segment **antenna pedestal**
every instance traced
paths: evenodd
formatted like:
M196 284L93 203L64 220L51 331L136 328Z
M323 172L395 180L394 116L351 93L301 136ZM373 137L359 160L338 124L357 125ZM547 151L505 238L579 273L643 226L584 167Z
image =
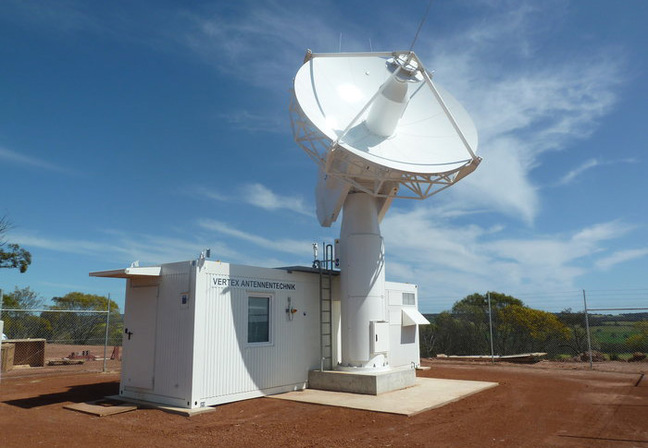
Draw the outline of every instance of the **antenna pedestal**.
M341 369L352 368L380 369L388 367L389 334L385 316L385 293L384 246L379 227L377 199L368 194L357 192L348 195L344 203L340 240L341 256L341 284L342 356Z

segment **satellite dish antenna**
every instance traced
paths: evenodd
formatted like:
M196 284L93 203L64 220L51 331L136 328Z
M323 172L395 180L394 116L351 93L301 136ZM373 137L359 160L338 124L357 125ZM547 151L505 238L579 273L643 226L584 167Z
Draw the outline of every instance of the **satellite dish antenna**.
M294 80L294 93L290 107L292 128L295 141L319 165L319 177L316 189L317 216L322 226L330 227L344 209L340 240L342 315L342 365L357 368L376 368L388 366L388 353L377 351L370 338L371 323L386 321L384 297L384 250L379 225L394 198L425 199L452 185L475 170L482 159L476 155L477 131L467 112L451 95L433 83L431 75L413 51L390 52L314 54L309 50Z

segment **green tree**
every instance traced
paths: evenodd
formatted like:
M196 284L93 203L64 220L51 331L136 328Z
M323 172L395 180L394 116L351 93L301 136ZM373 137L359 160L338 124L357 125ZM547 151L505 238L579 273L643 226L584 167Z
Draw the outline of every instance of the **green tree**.
M43 307L43 299L39 297L39 294L28 287L20 289L15 287L14 291L8 294L4 294L3 299L3 309L14 309L29 310L38 309Z
M488 292L484 294L474 293L455 303L452 309L452 313L464 322L463 338L471 345L467 348L469 354L485 354L490 353L490 338L488 300L490 295L494 345L497 353L502 354L509 352L510 336L508 332L500 333L499 317L502 310L511 306L523 306L523 302L516 298L499 292Z
M419 328L420 336L421 355L425 357L430 357L441 353L454 355L461 354L472 354L474 349L475 339L480 340L482 336L475 338L476 326L470 322L453 316L450 312L445 311L435 316L427 316L431 324Z
M648 321L638 321L633 324L638 333L632 335L627 339L626 343L631 351L644 353L648 351Z
M0 268L17 268L22 273L26 272L27 268L32 263L31 253L23 249L18 244L9 244L2 238L12 226L5 216L0 219Z
M37 310L43 307L43 301L37 293L28 287L20 289L16 287L12 293L6 294L2 297L3 301L3 310L25 310L23 311L3 311L2 316L2 320L4 320L4 333L11 339L36 338L48 338L51 331L51 326L49 322L36 314L39 311L29 311L32 310Z
M573 312L571 308L567 308L557 314L557 318L569 329L569 337L561 343L560 347L569 349L574 356L587 351L587 334L585 326L585 316L584 312Z
M431 315L424 315L430 321L430 325L419 326L419 337L420 353L421 357L432 357L437 354L435 350L436 343L437 327L435 322L435 318Z
M502 346L502 354L510 354L528 352L546 351L551 347L557 347L561 341L567 340L570 335L569 330L554 314L520 305L510 305L498 311L498 333L508 344Z
M483 353L488 353L488 340L484 333L484 323L472 321L468 316L458 316L448 312L442 312L437 318L434 323L437 330L436 338L437 342L436 347L436 352L452 355L467 355Z
M496 353L501 355L542 351L557 351L558 344L570 336L569 329L554 314L526 307L522 301L514 297L496 292L491 292L484 294L474 293L455 303L450 312L444 312L435 317L429 327L421 331L421 352L430 356L441 353L452 355L484 355L490 353L490 334L488 300L490 295L494 347Z
M79 292L71 292L62 297L56 297L51 300L55 303L50 307L51 311L43 312L41 316L50 321L53 329L52 339L61 342L79 345L102 344L104 340L106 328L106 313L92 313L91 311L103 312L107 310L110 302L110 323L109 339L113 341L121 339L121 316L118 304L104 296L86 294ZM82 311L81 313L69 312L70 311Z

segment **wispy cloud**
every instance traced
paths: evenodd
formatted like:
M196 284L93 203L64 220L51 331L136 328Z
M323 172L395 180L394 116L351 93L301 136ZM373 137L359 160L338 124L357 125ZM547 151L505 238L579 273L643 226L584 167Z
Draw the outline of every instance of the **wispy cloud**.
M0 160L2 160L6 163L19 165L38 169L70 174L73 172L68 169L39 158L16 152L0 146Z
M89 240L46 237L24 233L14 233L11 240L28 249L33 248L37 248L67 253L86 255L106 253L116 254L117 253L124 254L128 251L111 243L105 243Z
M50 235L46 236L31 235L27 233L12 234L12 241L31 251L44 250L56 253L87 257L88 269L108 269L112 266L127 266L134 261L139 261L141 265L153 265L197 258L203 249L211 248L211 258L234 263L271 267L303 264L304 259L310 255L311 242L288 239L272 239L242 231L222 222L211 220L204 220L197 223L200 232L194 228L191 233L193 237L173 237L156 234L143 234L113 229L104 231L96 236L96 240L64 238ZM243 254L233 240L250 243L258 248ZM50 282L49 286L66 286Z
M480 136L479 152L486 159L475 173L462 181L468 188L454 188L446 195L452 200L483 207L533 223L541 208L542 198L531 171L543 163L543 154L549 151L568 149L575 141L589 137L597 129L599 121L615 107L619 89L627 79L623 76L625 64L624 52L600 46L594 52L571 54L568 45L560 51L543 52L543 46L550 45L541 29L543 23L555 23L561 19L562 10L557 2L542 3L510 2L506 8L483 9L480 20L468 24L460 33L447 35L434 41L424 35L423 54L429 68L438 70L434 78L462 101L475 120Z
M195 195L212 200L225 202L228 201L233 200L231 196L225 193L219 188L211 188L203 186L189 186L184 189L184 194Z
M590 170L597 167L613 165L622 163L629 164L637 163L636 159L624 159L608 161L602 161L596 158L587 160L577 167L573 169L563 176L556 184L556 186L562 186L571 184L578 179L581 175Z
M243 185L231 192L224 192L220 190L203 187L197 187L194 191L198 194L209 199L226 202L234 201L239 202L243 202L256 207L271 211L287 210L307 216L314 216L311 204L307 203L303 197L283 195L274 192L264 185L257 183Z
M338 41L338 31L332 27L326 19L328 13L326 4L317 4L318 13L313 15L312 4L269 2L259 3L257 2L224 14L217 8L206 9L199 12L185 12L184 16L191 24L180 38L184 44L215 69L228 74L240 75L242 67L245 67L246 80L255 86L263 87L285 91L308 45L323 51L331 51L335 49L331 44Z
M253 113L247 110L238 110L222 114L217 117L228 123L232 129L240 131L276 133L284 133L289 132L289 122L287 116L279 116L267 113L263 114L259 113Z
M460 225L455 220L439 216L436 209L421 207L413 211L403 212L397 209L391 210L383 222L382 227L389 259L388 264L390 276L395 279L405 281L415 277L419 285L424 309L439 309L439 305L426 298L431 296L452 295L456 300L474 291L498 290L511 293L517 291L550 291L576 289L581 276L598 268L613 265L604 258L600 258L615 241L633 231L634 227L619 221L599 223L568 233L511 237L503 226ZM640 253L630 252L637 258Z
M558 181L557 185L566 185L572 183L575 179L586 171L600 165L600 162L596 159L589 159L576 168L570 171Z
M618 264L648 256L648 248L642 248L638 249L623 250L617 251L610 255L606 257L599 259L596 263L596 267L602 270L608 270Z
M305 249L310 247L311 242L307 241L294 240L290 239L269 239L256 234L252 234L232 227L224 222L212 220L200 220L198 224L201 228L212 231L251 243L261 248L293 254L300 255L304 253Z
M88 5L83 2L69 1L63 1L56 4L45 3L34 1L8 0L3 2L3 14L12 17L13 21L26 23L41 28L55 29L64 32L74 32L88 30L95 30L101 27L100 22L88 8Z
M138 260L145 264L153 264L164 263L176 260L184 260L196 257L204 248L211 247L213 255L219 258L225 258L234 257L237 253L218 241L203 239L177 238L147 234L141 234L118 231L107 231L108 238L104 235L97 236L96 240L63 238L54 236L44 236L32 235L25 233L12 235L12 240L29 250L42 249L56 252L89 256L95 259L99 259L126 264Z
M286 196L277 194L262 184L255 183L246 185L242 187L243 198L247 203L268 210L290 210L308 216L315 216L310 206L306 204L302 197L294 196Z

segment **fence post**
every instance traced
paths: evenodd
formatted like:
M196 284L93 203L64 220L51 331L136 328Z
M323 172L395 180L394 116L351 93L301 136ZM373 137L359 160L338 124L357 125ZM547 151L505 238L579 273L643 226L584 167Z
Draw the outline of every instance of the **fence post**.
M591 343L591 337L589 325L588 312L586 296L585 290L583 288L583 294L584 308L586 328L587 339L588 347L589 361L590 369L593 369L593 361Z
M495 360L494 359L494 349L493 334L492 313L490 294L490 292L487 292L488 305L489 317L490 340L491 360L491 361L494 365Z
M105 373L107 369L106 367L107 365L107 349L109 333L110 316L110 312L111 304L110 294L108 294L107 309L106 325L105 334L104 346L103 367L103 372Z

